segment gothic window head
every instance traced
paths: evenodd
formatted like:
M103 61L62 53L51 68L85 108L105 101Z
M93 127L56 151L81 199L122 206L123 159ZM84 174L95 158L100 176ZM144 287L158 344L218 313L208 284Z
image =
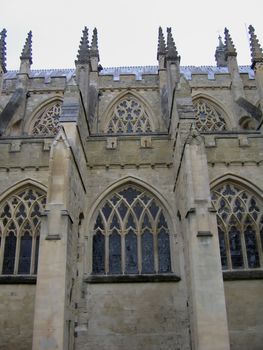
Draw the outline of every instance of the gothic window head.
M222 267L225 270L263 268L263 204L261 200L249 191L236 184L230 183L225 183L216 187L212 192L212 201L214 206L217 211L217 217L219 241Z
M165 211L159 201L148 192L136 186L131 185L127 185L112 194L101 204L96 216L93 228L92 245L93 254L92 269L92 274L104 274L108 275L170 273L171 271L170 246L170 235Z
M218 107L204 99L198 99L193 102L193 106L194 108L196 128L201 132L206 132L221 131L226 130L226 127L225 116L222 110Z
M137 99L131 95L127 95L125 98L121 99L118 103L114 108L112 115L106 127L105 132L109 134L123 134L146 133L153 132L154 130L151 120L145 108L141 102Z
M58 101L42 109L33 120L33 126L32 126L30 134L37 136L55 136L58 132L60 128L59 118L61 114L61 110L62 102Z
M3 201L0 206L0 254L3 258L0 262L0 273L7 275L28 274L36 274L37 270L39 246L40 232L40 216L46 204L46 195L43 191L31 186L29 186L16 191Z

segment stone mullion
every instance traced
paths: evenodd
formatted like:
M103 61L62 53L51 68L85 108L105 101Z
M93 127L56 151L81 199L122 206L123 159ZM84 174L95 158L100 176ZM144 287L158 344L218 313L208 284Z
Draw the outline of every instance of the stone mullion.
M123 275L125 272L125 232L124 227L125 227L123 222L121 220L120 224L121 228L120 232L121 238L121 269Z
M35 232L31 231L32 241L31 255L30 264L30 274L34 274L35 264L35 258L36 242L36 230Z
M263 243L261 239L260 230L260 225L255 225L256 234L256 238L257 242L259 255L260 265L261 269L263 266Z
M239 228L240 232L241 244L242 254L243 256L244 268L249 268L248 264L247 251L245 239L245 225L241 223L240 222Z

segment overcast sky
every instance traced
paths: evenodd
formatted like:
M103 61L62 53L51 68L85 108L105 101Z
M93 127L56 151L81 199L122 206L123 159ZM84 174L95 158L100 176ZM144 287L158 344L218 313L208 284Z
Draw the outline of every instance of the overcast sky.
M92 30L95 25L98 30L100 56L102 67L146 65L156 65L157 32L160 24L164 30L171 25L178 52L181 56L181 65L215 65L214 54L218 35L223 34L224 26L228 27L238 53L238 61L239 65L250 64L250 54L246 26L252 24L255 28L262 47L263 45L263 0L246 1L242 0L181 0L85 0L11 0L7 1L1 0L0 26L7 29L7 66L9 70L19 68L19 58L28 31L33 30L33 69L62 68L73 68L82 32L85 25Z

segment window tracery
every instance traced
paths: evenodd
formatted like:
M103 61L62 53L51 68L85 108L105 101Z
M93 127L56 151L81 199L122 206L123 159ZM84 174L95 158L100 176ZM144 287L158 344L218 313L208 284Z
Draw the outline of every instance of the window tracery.
M46 196L44 192L34 187L26 187L28 188L21 189L12 194L0 205L0 248L2 259L0 263L0 272L3 274L36 274L37 270L39 246L40 224L40 216L46 204Z
M55 136L58 132L60 128L59 118L61 114L61 106L62 106L61 102L57 102L54 104L50 105L39 113L35 119L31 133L32 135L51 136Z
M127 186L113 194L103 203L98 212L93 230L93 251L92 274L142 274L165 273L171 272L170 246L170 236L164 210L156 199L146 191L133 186Z
M116 105L114 109L113 114L108 124L106 129L106 133L110 134L137 133L146 133L154 131L151 121L143 105L134 97L131 95L129 95L124 98Z
M263 255L262 251L263 245L263 207L262 202L251 193L238 185L230 183L225 183L212 191L212 201L217 212L218 233L222 267L224 269L242 269L263 267Z
M216 107L203 99L199 99L193 102L193 104L196 121L196 128L201 132L221 131L226 129L226 125L225 118L222 112Z

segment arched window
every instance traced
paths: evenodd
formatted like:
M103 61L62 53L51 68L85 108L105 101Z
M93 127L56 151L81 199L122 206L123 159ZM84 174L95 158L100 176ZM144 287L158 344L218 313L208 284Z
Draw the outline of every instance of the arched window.
M46 200L46 196L44 192L34 187L30 186L19 190L10 195L0 206L0 247L2 259L0 263L0 272L3 274L36 274L38 261L40 225L40 216L45 206Z
M263 205L262 201L249 191L236 184L230 183L226 183L216 187L212 192L212 201L217 212L218 231L222 266L223 269L246 269L263 267L263 256L262 252L263 242Z
M170 246L170 236L165 212L158 200L148 192L136 186L127 185L109 196L102 204L98 211L93 229L93 257L92 270L93 274L143 274L166 273L171 272Z
M58 101L48 106L41 110L34 119L32 129L30 133L30 134L34 135L49 136L55 136L58 132L60 128L59 119L59 118L61 114L61 109L62 103Z
M137 133L146 133L154 131L151 121L145 108L136 98L131 95L128 95L120 101L114 108L113 113L109 122L106 128L106 133L110 134Z
M225 118L223 111L220 110L220 108L209 102L203 99L199 98L193 102L193 105L195 114L196 122L196 128L201 132L221 131L226 129L226 125Z

